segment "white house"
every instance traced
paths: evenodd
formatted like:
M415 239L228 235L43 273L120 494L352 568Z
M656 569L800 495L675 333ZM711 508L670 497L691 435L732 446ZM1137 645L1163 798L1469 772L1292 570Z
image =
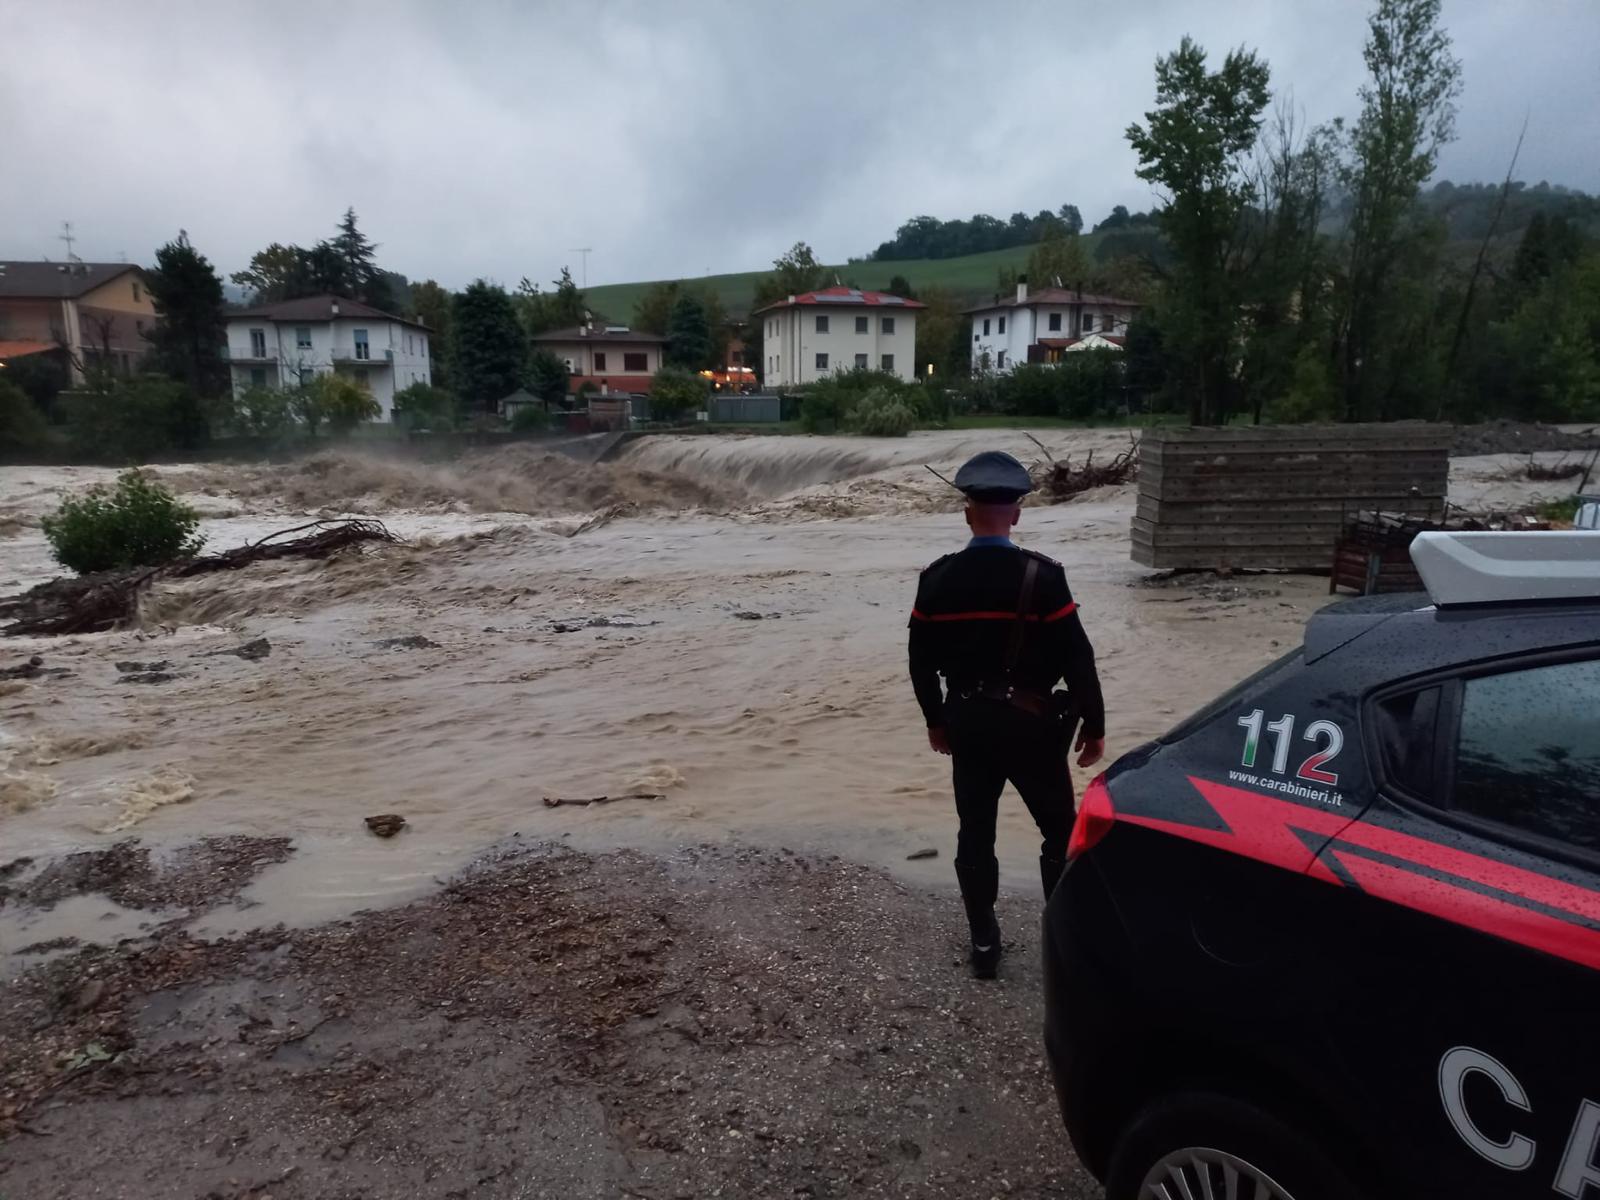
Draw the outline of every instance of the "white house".
M909 382L915 378L915 314L926 305L896 296L840 286L793 296L755 311L751 319L762 321L764 381L769 387L811 383L837 371L868 368L889 372Z
M1142 306L1136 301L1060 288L1045 288L1031 294L1025 279L1018 282L1015 296L966 310L972 321L971 353L974 372L987 368L1007 372L1021 362L1058 362L1062 353L1085 347L1085 339L1094 339L1088 344L1122 348L1128 326Z
M381 406L384 420L392 419L394 395L414 383L432 383L432 351L428 329L422 325L347 298L325 295L254 307L230 314L227 321L227 351L235 396L251 387L288 388L319 374L337 372L366 387Z

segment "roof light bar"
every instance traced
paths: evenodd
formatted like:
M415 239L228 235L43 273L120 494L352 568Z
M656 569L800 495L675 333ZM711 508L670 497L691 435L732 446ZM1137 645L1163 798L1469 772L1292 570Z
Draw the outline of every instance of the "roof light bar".
M1418 534L1411 544L1411 557L1433 602L1439 607L1502 602L1600 598L1600 531L1511 532L1431 531Z

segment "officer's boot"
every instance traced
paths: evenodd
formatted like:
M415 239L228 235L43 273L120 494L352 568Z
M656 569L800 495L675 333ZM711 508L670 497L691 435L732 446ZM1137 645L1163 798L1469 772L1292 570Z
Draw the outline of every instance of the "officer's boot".
M1048 902L1067 864L1064 858L1042 855L1039 860L1044 899Z
M1001 933L993 911L998 889L998 864L992 861L977 867L956 863L956 871L969 924L972 948L971 961L974 976L980 979L995 979L1001 951Z

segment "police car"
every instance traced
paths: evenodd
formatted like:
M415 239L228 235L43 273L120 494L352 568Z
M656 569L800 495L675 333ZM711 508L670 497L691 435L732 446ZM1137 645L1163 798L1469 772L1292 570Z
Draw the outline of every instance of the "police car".
M1072 838L1069 867L1045 910L1046 1042L1065 1124L1078 1154L1115 1200L1485 1200L1562 1197L1600 1200L1600 533L1422 534L1411 552L1430 597L1375 597L1333 605L1310 619L1300 648L1242 683L1164 737L1124 757L1085 790Z

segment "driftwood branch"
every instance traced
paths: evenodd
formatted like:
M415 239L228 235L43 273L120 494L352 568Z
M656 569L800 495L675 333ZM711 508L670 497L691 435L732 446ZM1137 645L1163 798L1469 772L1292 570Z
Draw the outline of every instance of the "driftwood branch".
M1530 455L1524 471L1525 478L1531 481L1549 482L1575 479L1585 475L1585 465L1580 461L1568 461L1565 457L1556 464L1548 466L1539 463Z
M1138 442L1131 438L1129 447L1109 462L1098 466L1094 464L1094 451L1089 451L1081 465L1075 466L1070 459L1035 465L1032 474L1036 488L1048 502L1058 503L1095 487L1130 482L1136 475L1138 464Z
M941 481L953 489L959 492L960 490L952 481L940 473L929 465L924 464L926 470L928 471Z
M563 806L587 806L608 803L620 800L659 800L665 798L664 794L637 792L613 796L607 795L587 798L543 797L544 806L553 808Z
M251 563L289 558L325 558L351 545L369 541L399 542L380 522L352 519L318 521L277 532L247 545L216 554L180 560L161 566L54 579L22 594L0 599L0 622L10 621L0 629L4 636L53 636L108 630L131 619L145 590L161 578L184 578L217 571L236 570Z

